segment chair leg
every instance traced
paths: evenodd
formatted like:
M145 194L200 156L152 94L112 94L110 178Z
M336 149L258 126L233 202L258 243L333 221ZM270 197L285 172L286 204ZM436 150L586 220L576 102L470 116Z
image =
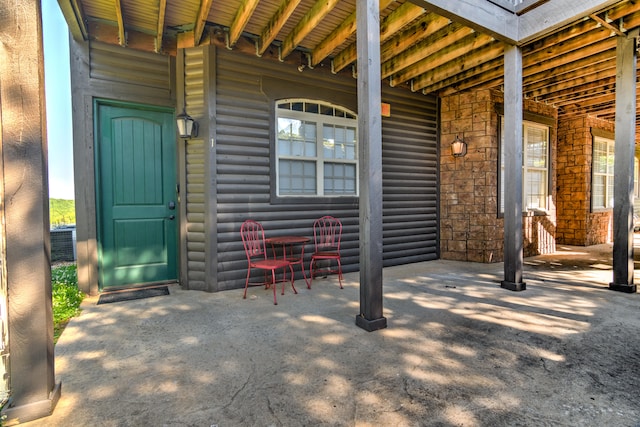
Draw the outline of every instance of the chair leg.
M294 292L296 294L298 293L294 285L294 277L293 266L291 265L289 265L292 280L291 281L291 285ZM301 264L303 272L303 276L304 274L304 268L303 264ZM283 285L284 287L284 283L283 281Z
M315 264L313 258L310 262L310 264L309 268L310 274L308 286L308 289L311 289L312 283L312 281L314 277L314 270Z
M277 305L276 293L276 289L277 287L275 279L276 279L275 274L275 270L271 269L272 275L272 279L273 287L272 285L273 291L274 305Z
M248 285L250 277L250 269L248 269L245 286L244 292L243 299L246 299Z
M306 275L305 271L304 264L303 262L300 263L304 279L308 289L312 288L311 287Z
M338 273L339 279L340 288L343 289L342 280L343 279L342 275L341 262L339 258L337 258L338 269Z

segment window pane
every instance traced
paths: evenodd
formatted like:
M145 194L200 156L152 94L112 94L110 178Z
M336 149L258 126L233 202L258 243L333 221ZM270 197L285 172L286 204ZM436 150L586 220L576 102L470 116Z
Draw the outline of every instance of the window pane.
M594 173L607 173L607 146L606 142L600 141L594 142L593 157L594 155L593 163Z
M282 159L279 163L279 188L280 194L292 195L297 194L316 194L316 170L314 162L306 161L302 161L286 160Z
M352 195L356 194L355 190L356 186L356 165L349 164L325 163L324 168L324 178L325 194L334 194L343 195L347 194Z
M305 103L305 111L311 113L317 114L319 110L319 105L315 103Z
M592 202L594 208L605 208L605 177L601 175L597 175L593 177Z
M527 198L526 209L546 209L546 191L547 187L546 176L546 170L544 171L529 171L526 177L526 190Z
M526 156L527 162L525 165L538 168L545 168L547 161L547 143L546 130L529 126L526 130L527 132L527 137Z

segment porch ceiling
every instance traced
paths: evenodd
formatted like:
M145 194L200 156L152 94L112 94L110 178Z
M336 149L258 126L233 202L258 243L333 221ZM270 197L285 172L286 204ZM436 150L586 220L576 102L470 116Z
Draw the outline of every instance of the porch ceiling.
M475 88L500 88L503 83L503 51L505 41L520 44L523 49L523 73L525 97L557 106L560 115L568 116L586 113L613 121L615 110L616 35L623 35L640 26L640 1L546 0L380 0L382 77L391 85L425 93L448 94ZM356 60L355 35L355 0L58 0L75 39L93 40L161 53L175 54L177 48L212 43L298 64L300 68L324 66L335 72L351 72Z

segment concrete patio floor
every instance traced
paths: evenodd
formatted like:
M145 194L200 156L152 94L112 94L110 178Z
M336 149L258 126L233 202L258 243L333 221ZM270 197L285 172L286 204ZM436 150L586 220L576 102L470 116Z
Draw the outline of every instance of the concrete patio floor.
M296 282L299 294L295 296L289 286L274 307L270 291L250 287L248 299L242 300L242 289L210 294L170 287L171 295L96 306L97 297L84 300L82 314L71 321L56 346L56 378L62 382L62 396L52 416L22 425L33 426L582 426L640 426L640 295L609 291L606 284L612 279L610 244L590 248L558 247L558 254L525 259L525 292L513 292L499 288L503 264L481 264L440 260L384 269L384 312L389 327L371 333L354 326L359 309L358 273L345 274L345 289L339 289L336 276L315 280L313 290L307 290L302 280Z

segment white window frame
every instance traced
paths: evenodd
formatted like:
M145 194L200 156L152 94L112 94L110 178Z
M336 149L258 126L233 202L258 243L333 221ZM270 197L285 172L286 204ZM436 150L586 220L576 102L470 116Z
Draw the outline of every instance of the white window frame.
M609 210L613 208L614 196L614 172L615 150L615 140L598 136L593 136L592 165L591 208L593 212ZM598 169L596 163L600 157L605 164L605 170ZM604 144L604 150L597 149L600 144ZM604 180L604 185L599 185L596 183L601 180ZM601 188L604 194L600 194ZM604 201L599 203L600 199Z
M317 100L292 98L275 101L275 128L276 172L275 176L276 184L276 196L284 197L358 197L359 183L358 134L358 123L356 114L344 107ZM316 138L315 155L311 156L304 153L292 154L282 154L280 148L279 132L280 124L280 119L299 120L316 125ZM315 171L316 189L315 194L298 192L284 193L281 188L281 160L307 161L315 163ZM329 158L324 156L324 147L336 142L323 139L323 130L326 125L355 129L355 135L353 143L353 147L349 147L348 152L352 154L353 158ZM355 166L355 173L352 192L336 193L325 191L325 164ZM289 108L280 108L288 104Z
M530 121L523 121L522 177L523 212L531 211L540 213L547 212L549 206L550 170L550 127L546 125ZM544 156L544 165L529 165L529 161L527 147L529 135L528 129L537 129L545 132L546 145ZM504 213L504 116L501 116L500 149L500 181L499 185L500 213ZM544 182L537 187L542 189L542 194L532 195L528 184L530 181L528 178L530 174L543 172L544 176ZM540 203L534 203L534 199L542 202Z

